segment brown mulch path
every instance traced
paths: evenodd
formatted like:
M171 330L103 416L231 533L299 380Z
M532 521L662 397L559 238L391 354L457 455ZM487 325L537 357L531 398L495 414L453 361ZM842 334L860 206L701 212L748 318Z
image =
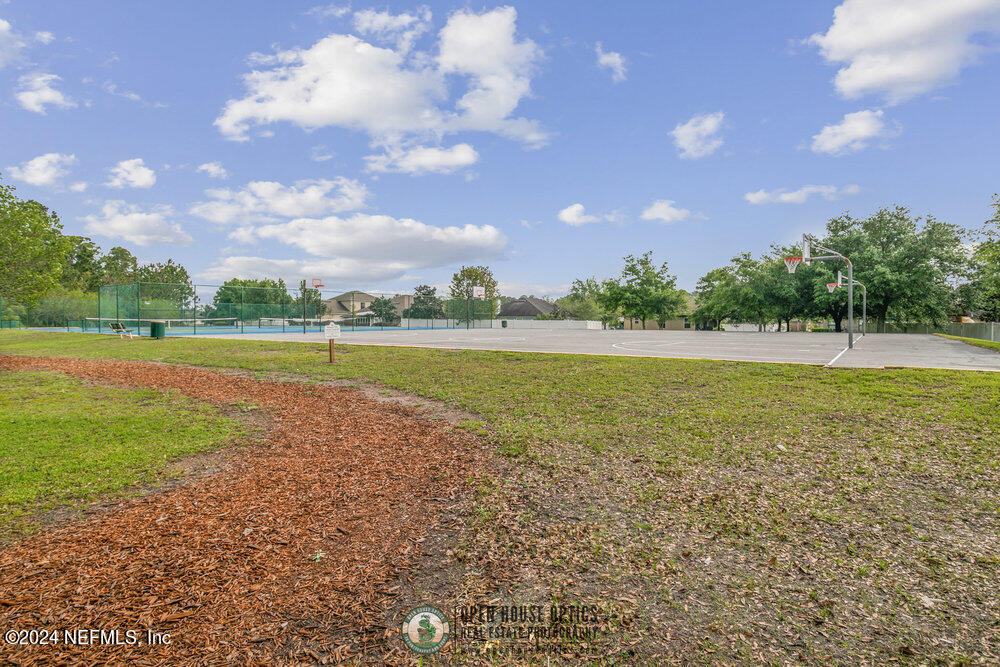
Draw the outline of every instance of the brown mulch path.
M420 419L411 410L367 400L356 390L254 380L200 369L131 362L0 356L0 370L49 369L110 384L173 389L190 397L225 406L239 400L260 405L272 420L263 445L244 448L232 470L130 501L105 512L53 528L0 550L0 629L109 629L169 632L170 646L12 646L0 641L0 659L24 664L58 662L204 663L342 660L357 656L385 634L383 611L392 602L392 579L413 564L442 504L457 496L482 465L482 453L468 435L451 432L444 425Z

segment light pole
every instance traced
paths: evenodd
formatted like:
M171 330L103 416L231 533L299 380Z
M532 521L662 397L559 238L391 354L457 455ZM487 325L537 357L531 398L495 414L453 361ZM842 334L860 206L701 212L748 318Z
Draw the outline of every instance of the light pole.
M808 264L812 260L841 260L845 262L848 272L848 348L854 348L853 287L854 283L853 276L853 265L847 257L836 251L819 245L812 236L804 233L802 244L803 256L797 258L791 257L784 260L789 273L794 273L799 263L804 261ZM810 243L820 250L831 254L822 256L812 257L810 251Z

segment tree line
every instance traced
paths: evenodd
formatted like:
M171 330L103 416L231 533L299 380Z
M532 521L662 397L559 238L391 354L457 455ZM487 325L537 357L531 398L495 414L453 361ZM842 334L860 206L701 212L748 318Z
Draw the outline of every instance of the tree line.
M1000 199L993 198L994 217L975 233L930 216L916 217L905 207L884 208L864 219L845 214L829 220L818 244L837 250L853 262L855 279L866 285L868 315L882 331L887 322L943 324L955 315L974 315L994 322L1000 315ZM759 325L788 323L792 320L829 319L839 332L847 315L847 289L827 290L827 283L836 282L836 271L845 269L841 262L819 261L800 265L794 274L789 275L782 259L801 255L800 247L774 245L769 252L759 258L743 252L726 265L712 270L699 280L696 291L697 307L691 318L704 325L716 325L725 322L753 322ZM861 291L856 289L855 316L862 312Z

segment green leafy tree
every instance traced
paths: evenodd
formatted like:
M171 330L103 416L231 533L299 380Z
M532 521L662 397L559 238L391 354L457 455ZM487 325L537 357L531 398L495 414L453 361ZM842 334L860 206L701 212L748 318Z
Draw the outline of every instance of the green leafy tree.
M732 266L726 266L711 270L699 280L695 290L696 309L692 314L692 319L701 327L710 326L714 328L727 321L731 321L740 317L735 294L736 286L736 277Z
M151 263L140 266L136 272L136 278L141 282L140 289L141 298L145 301L161 301L186 305L192 301L196 293L190 276L186 268L170 259L165 263Z
M963 310L979 314L982 319L990 321L1000 321L1000 195L994 195L992 205L994 209L994 216L985 223L977 235L977 241L970 261L971 279L959 297L964 299Z
M273 318L289 317L296 315L291 306L294 299L288 292L287 287L282 279L245 279L233 278L226 281L216 289L211 306L206 307L206 315L210 317L241 317L246 321L258 320L262 317ZM301 304L298 311L301 316Z
M118 285L136 282L138 278L138 260L129 250L119 246L111 248L101 259L102 285Z
M668 266L665 262L657 268L652 261L652 251L648 251L639 257L628 255L624 258L625 265L619 278L605 280L599 301L607 311L620 311L625 317L639 319L645 328L646 320L651 319L663 322L678 315L687 303L682 292L676 288L676 277L669 274Z
M446 315L451 318L462 321L466 320L471 313L473 317L492 317L497 311L499 295L496 282L491 269L487 266L463 266L459 271L453 274L450 286L450 299L445 305ZM481 286L485 288L485 299L473 301L473 286Z
M393 300L386 297L377 297L371 302L370 309L374 312L376 317L384 324L393 324L399 320Z
M404 310L403 317L418 319L443 319L445 316L443 301L436 294L436 288L426 285L417 285L414 290L414 297L410 307Z
M590 278L574 280L569 293L555 302L558 307L580 319L594 321L600 321L606 326L618 321L619 312L605 309L601 304L600 297L602 293L602 287L596 278Z
M0 297L6 303L18 303L24 306L30 306L59 283L70 245L62 233L62 226L57 215L38 202L21 200L17 198L13 187L0 184L0 279Z
M323 301L321 293L318 289L308 288L305 280L301 280L298 292L291 303L289 310L289 317L301 318L303 309L303 299L305 302L305 314L306 318L320 318L326 311L326 303Z
M868 311L881 330L887 320L932 322L936 324L946 320L953 301L953 286L968 269L968 261L963 244L963 231L955 225L931 217L914 217L906 207L882 208L868 218L856 219L847 214L831 219L821 243L847 256L854 264L856 278L868 285ZM836 290L833 296L824 297L817 284L817 298L846 302L846 290ZM831 275L840 267L826 262L830 265Z
M101 283L102 270L100 256L101 250L90 238L79 236L66 236L65 238L69 246L66 259L63 265L60 282L63 287L70 290L81 290L85 292L96 292Z

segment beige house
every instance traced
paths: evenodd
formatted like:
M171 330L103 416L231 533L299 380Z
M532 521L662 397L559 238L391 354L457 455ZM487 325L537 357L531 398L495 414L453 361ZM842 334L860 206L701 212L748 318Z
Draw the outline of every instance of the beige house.
M647 319L645 325L645 330L691 330L695 329L695 323L686 315L666 320L662 325L654 319ZM641 319L635 318L620 318L624 329L629 330L633 329L642 330L644 327ZM682 310L689 314L695 310L696 306L694 298L685 292L686 307Z
M372 314L369 310L372 302L376 297L360 291L353 290L324 301L327 307L322 319L334 320L346 317Z
M325 301L326 309L322 319L337 320L354 317L361 318L375 314L370 310L373 301L378 297L361 291L353 290L334 297ZM414 300L412 295L405 294L396 296L391 299L398 316L402 317L403 311L411 306Z

